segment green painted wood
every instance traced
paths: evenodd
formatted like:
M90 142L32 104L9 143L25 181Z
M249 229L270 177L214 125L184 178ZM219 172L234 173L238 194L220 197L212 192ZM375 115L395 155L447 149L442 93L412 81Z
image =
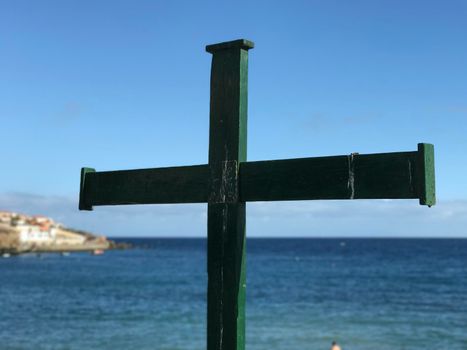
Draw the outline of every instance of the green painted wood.
M86 184L84 197L88 206L134 204L154 204L177 203L206 203L209 185L210 168L206 165L196 165L194 166L175 167L131 170L96 172L86 173Z
M219 163L212 163L215 165L211 167L211 177L208 202L213 204L216 203L236 203L239 199L239 187L238 189L239 181L238 179L239 175L239 163L236 161L230 160Z
M245 270L245 251L246 203L216 203L208 205L208 236L207 245L208 261L207 265L208 279L207 294L208 298L207 313L207 350L245 349L245 293L246 289Z
M225 42L209 45L206 46L206 51L212 54L214 54L222 50L238 49L242 49L247 50L254 48L254 43L251 41L244 39L240 39L236 40Z
M418 184L420 204L423 205L427 205L430 207L436 203L435 184L435 176L434 153L434 147L432 144L422 143L418 143L418 164L417 169L418 177L420 180Z
M87 189L88 185L87 180L90 178L87 175L96 171L94 170L96 169L83 167L81 170L80 181L80 189L79 206L79 210L92 210L92 202L93 198L92 196Z
M410 164L415 164L416 151L405 153L393 153L369 155L357 155L326 157L250 162L242 164L240 170L240 199L246 201L267 201L325 199L397 198L417 198L417 194L413 187L413 173Z
M207 319L207 350L243 350L245 346L245 222L246 216L245 203L238 200L238 165L246 161L247 131L247 85L248 49L252 48L253 44L243 39L232 42L207 46L206 50L213 54L211 72L210 122L209 151L209 165L211 169L211 182L208 209L208 296Z
M420 150L413 152L401 152L363 155L353 154L346 156L320 157L269 161L248 162L240 164L240 201L270 201L303 200L388 199L405 199L422 198L423 192L419 190L423 185L427 176L434 181L434 176L429 176L432 172L424 168L420 161L423 157ZM421 167L424 171L417 171Z
M81 179L80 210L91 210L93 205L188 203L229 203L253 201L265 201L347 199L407 199L418 198L421 204L430 205L435 204L434 156L433 145L419 144L418 151L375 154L323 157L247 162L238 162L233 160L212 163L217 166L201 165L181 167L99 172L89 168L83 168Z

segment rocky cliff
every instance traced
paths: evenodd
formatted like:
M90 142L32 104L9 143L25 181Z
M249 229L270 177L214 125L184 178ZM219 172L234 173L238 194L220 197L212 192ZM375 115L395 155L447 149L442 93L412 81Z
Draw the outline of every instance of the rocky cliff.
M9 212L0 212L0 253L18 254L29 252L59 252L82 251L91 251L121 248L128 247L109 240L104 236L95 235L88 232L67 228L62 225L57 223L50 218L42 216L30 216Z

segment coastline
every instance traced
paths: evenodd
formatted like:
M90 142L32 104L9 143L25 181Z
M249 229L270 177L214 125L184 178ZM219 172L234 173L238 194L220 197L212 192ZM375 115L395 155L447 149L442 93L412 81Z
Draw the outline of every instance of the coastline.
M41 216L30 216L9 212L0 212L0 254L8 256L29 253L54 253L77 252L101 252L111 249L126 249L131 246L126 243L113 241L102 235L96 235L85 231L67 228L47 217Z

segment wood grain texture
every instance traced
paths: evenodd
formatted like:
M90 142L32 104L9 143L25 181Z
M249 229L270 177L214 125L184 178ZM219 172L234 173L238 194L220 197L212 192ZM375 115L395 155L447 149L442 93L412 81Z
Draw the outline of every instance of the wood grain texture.
M239 178L238 180L239 172L239 163L236 161L231 160L218 163L210 164L211 173L209 197L208 201L213 204L216 203L235 203L239 201Z

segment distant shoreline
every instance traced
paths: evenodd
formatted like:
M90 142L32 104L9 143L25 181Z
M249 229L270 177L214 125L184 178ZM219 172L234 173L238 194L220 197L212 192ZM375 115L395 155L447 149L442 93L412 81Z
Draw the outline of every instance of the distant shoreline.
M99 253L111 249L126 249L130 247L128 243L111 241L107 237L100 235L96 235L85 231L67 228L48 217L38 215L36 216L30 216L13 212L4 211L0 211L0 254L5 255L16 255L28 253L60 253L84 251Z

